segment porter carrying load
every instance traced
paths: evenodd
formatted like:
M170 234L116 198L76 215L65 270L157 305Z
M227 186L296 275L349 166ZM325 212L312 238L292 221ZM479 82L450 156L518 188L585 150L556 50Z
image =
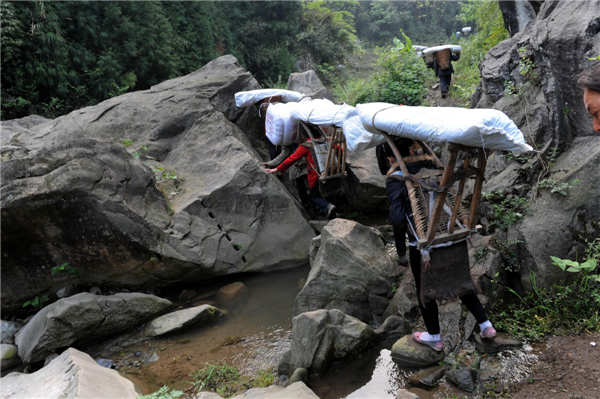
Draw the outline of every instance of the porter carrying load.
M385 140L392 149L400 170L389 177L401 180L406 184L412 212L409 222L410 229L417 241L410 243L420 250L423 262L420 291L424 302L433 299L448 299L458 297L477 290L470 277L467 247L464 241L477 231L478 211L487 159L493 150L533 150L525 143L522 133L507 116L497 110L473 110L453 108L408 107L383 103L357 104L357 110L364 129L359 138L369 146ZM445 166L424 141L448 143L449 159ZM464 209L461 202L466 181L470 176L476 179L469 213ZM394 143L393 136L412 139L414 143L408 156L402 156ZM418 173L412 175L406 165L420 162L428 162L434 167L420 169ZM351 142L349 148L357 148L362 144ZM349 139L353 140L357 135L348 134ZM370 140L365 130L373 134ZM347 120L347 126L356 120Z
M300 122L301 127L311 139L313 146L312 150L316 165L316 169L319 176L319 183L321 191L325 196L334 194L342 190L341 178L346 177L346 142L342 127L346 120L357 115L356 109L348 105L337 105L326 99L320 99L314 100L305 99L292 105L292 117ZM321 139L315 139L312 129L319 129Z

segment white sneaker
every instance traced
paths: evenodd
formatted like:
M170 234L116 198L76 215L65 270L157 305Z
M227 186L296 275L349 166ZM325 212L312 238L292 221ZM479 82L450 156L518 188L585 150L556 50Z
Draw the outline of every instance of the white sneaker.
M336 217L337 215L337 209L334 204L329 204L327 208L327 214L326 219L329 220L330 220Z

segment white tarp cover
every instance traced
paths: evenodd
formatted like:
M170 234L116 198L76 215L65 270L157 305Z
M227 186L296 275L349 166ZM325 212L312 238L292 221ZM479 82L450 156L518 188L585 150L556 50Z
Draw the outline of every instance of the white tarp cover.
M461 46L457 45L442 45L440 46L430 47L424 50L423 51L424 54L434 53L445 49L449 49L454 53L460 53L462 49Z
M301 93L293 91L281 89L259 89L257 90L239 92L235 94L235 100L237 108L242 108L250 106L268 97L277 96L282 96L282 102L296 102L301 100L303 96Z
M280 146L278 145L286 146L291 144L296 141L297 141L299 132L299 123L291 117L291 104L275 103L268 107L266 117L265 126L266 136L273 145Z
M365 150L376 146L386 141L384 136L381 134L374 134L366 130L361 121L360 116L355 116L346 120L343 125L343 129L346 140L347 149L352 152Z
M400 106L386 103L357 104L358 113L365 128L374 134L382 131L395 135L428 142L454 143L468 146L509 151L533 151L532 147L526 144L522 133L510 118L500 111L492 109L474 109L443 107L422 107Z
M334 126L341 127L346 119L357 115L357 111L354 107L347 105L337 105L326 99L317 99L313 100L306 98L298 103L294 103L292 107L292 116L294 119L315 125L329 126L334 125Z

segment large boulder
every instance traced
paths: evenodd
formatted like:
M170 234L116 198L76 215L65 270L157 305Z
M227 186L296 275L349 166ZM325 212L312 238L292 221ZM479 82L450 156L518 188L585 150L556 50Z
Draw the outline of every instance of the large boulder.
M69 348L45 367L32 374L11 373L0 380L2 398L32 398L61 399L90 398L129 398L134 399L140 396L132 382L122 376L116 371L100 366L88 355L73 348Z
M290 90L299 92L313 99L327 99L334 102L333 94L325 88L321 81L313 70L308 70L308 71L290 74L287 84L287 89Z
M68 298L62 299L40 310L29 323L24 326L17 334L15 340L19 350L19 355L24 362L31 363L41 361L54 350L110 336L130 329L173 306L170 301L151 295L136 293L122 293L109 296L99 296L87 293L81 293Z
M347 158L348 170L348 175L343 181L345 193L349 203L353 209L364 211L371 211L384 209L388 206L388 201L385 176L381 175L377 162L374 148L363 151L355 152L348 152Z
M54 292L66 282L64 273L51 276L50 269L66 262L82 271L80 278L85 283L137 288L186 281L199 281L234 273L266 271L308 263L308 247L314 234L297 203L277 179L266 174L248 136L234 122L245 128L261 121L253 109L238 109L234 103L234 93L259 88L255 79L239 65L233 56L222 56L192 74L164 82L147 90L122 95L47 122L36 120L2 129L2 142L15 149L3 149L2 182L2 310L15 310L35 296Z
M551 256L581 260L585 249L581 244L582 237L591 240L600 235L600 184L600 137L582 137L574 140L567 151L556 160L556 164L548 178L554 180L558 185L569 184L570 188L566 189L566 195L552 193L550 189L541 189L541 195L531 205L531 216L524 219L517 229L517 255L521 269L521 278L525 289L531 289L530 272L534 272L538 287L550 287L558 281L570 277L571 273L564 272L557 266L552 264Z
M577 75L593 63L590 59L600 54L600 27L597 2L561 1L521 2L500 2L507 24L512 26L511 37L490 50L480 65L482 80L471 101L471 107L494 108L505 112L523 132L525 139L541 152L518 157L501 153L493 154L489 160L484 191L501 191L505 196L528 197L530 210L520 226L513 227L506 236L497 235L501 240L519 244L516 252L524 288L531 289L530 272L534 271L539 287L548 287L567 276L552 264L550 256L575 258L577 253L582 254L581 238L597 237L600 232L598 225L598 205L599 201L597 138L592 128L592 120L583 103L583 91L576 86ZM560 185L569 184L574 185L566 196L543 189L539 197L536 189L532 190L542 178ZM482 205L482 215L486 215L486 207ZM506 88L516 87L512 94ZM578 177L580 184L571 184Z
M392 295L392 289L400 271L397 265L392 262L386 251L382 236L376 229L364 226L356 222L343 219L335 219L322 229L321 243L305 285L296 298L294 311L295 315L319 309L338 309L347 314L368 323L382 315Z
M347 315L336 309L331 310L318 310L301 314L292 319L292 342L290 351L280 363L279 368L280 374L290 374L298 368L304 368L312 374L319 374L324 371L334 362L350 359L363 353L378 343L378 338L374 330L366 324L355 318Z
M591 120L583 104L582 92L575 84L576 76L592 62L587 60L600 54L600 25L597 21L597 2L553 2L547 1L542 4L535 17L522 30L489 51L480 65L482 81L472 100L472 106L483 107L493 107L507 113L524 132L527 141L541 143L540 150L552 141L554 146L571 141L573 137L593 134ZM524 86L518 96L505 97L505 83L511 81L517 86L529 82L529 86ZM520 73L520 66L528 58L534 65L531 76L525 77ZM524 2L518 2L513 6L529 8ZM508 13L505 18L513 19Z

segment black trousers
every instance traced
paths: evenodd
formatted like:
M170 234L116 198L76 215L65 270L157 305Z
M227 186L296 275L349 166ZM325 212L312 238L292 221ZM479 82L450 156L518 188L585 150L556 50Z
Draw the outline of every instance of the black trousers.
M448 92L451 81L451 74L447 74L449 75L441 75L439 76L440 82L440 87L441 93L446 93Z
M421 280L421 255L419 250L411 246L410 249L410 266L415 279L416 289L419 307L424 320L425 325L429 334L440 334L440 328L438 314L438 307L435 299L425 304L422 303L420 294ZM475 317L478 323L480 324L488 320L482 305L475 293L471 293L460 297L460 300Z
M296 184L299 197L302 204L302 205L307 206L309 202L309 197L307 191L308 182L307 179L307 175L303 175L295 179Z

